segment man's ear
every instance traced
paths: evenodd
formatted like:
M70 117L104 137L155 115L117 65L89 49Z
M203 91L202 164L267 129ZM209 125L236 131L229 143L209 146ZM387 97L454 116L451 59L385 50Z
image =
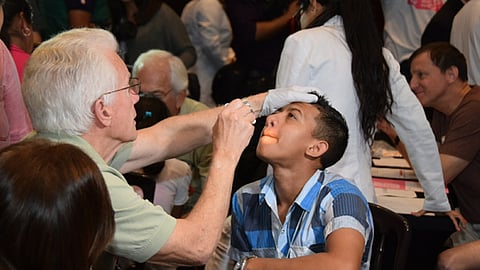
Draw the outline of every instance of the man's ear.
M329 146L327 141L323 140L316 140L315 142L308 146L307 150L306 151L306 155L311 157L314 158L318 158L320 157L328 150Z
M175 98L176 106L177 109L180 109L184 102L187 96L187 90L183 90L178 93L177 94Z
M455 82L458 78L459 76L459 72L458 67L454 66L450 66L445 72L446 77L448 82L451 83Z
M112 110L110 106L106 105L103 99L104 98L100 98L95 101L95 102L93 106L93 112L95 116L97 122L98 122L104 126L110 126L113 118L112 115Z

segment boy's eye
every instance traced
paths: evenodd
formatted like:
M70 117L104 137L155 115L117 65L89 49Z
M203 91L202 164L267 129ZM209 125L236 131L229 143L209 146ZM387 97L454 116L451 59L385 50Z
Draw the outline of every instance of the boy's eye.
M288 113L288 117L291 118L296 119L296 116L292 113Z

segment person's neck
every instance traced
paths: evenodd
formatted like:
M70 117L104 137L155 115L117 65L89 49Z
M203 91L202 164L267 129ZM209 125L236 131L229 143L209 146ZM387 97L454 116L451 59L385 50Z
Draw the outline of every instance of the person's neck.
M278 216L281 222L285 222L286 217L289 210L293 203L300 193L306 183L314 173L315 173L316 169L309 169L309 167L304 164L302 164L306 166L296 166L295 168L287 167L273 166L273 173L275 184L275 192L277 200L277 204Z
M452 89L447 90L445 96L440 99L442 99L434 108L439 111L446 115L449 115L454 112L461 103L464 97L470 92L471 88L468 82L461 82L452 86Z
M31 54L31 52L33 49L33 44L34 43L30 44L26 40L13 35L11 37L10 44L13 45L14 45L19 48L24 52L28 54Z
M291 205L295 200L298 195L301 191L305 184L315 172L316 169L309 168L306 166L297 166L293 168L289 167L289 168L274 166L273 169L273 174L275 181L275 189L277 196L277 203L282 204Z
M80 136L87 141L96 151L102 158L107 164L110 161L118 150L119 150L123 143L120 142L101 135L94 132L88 132Z

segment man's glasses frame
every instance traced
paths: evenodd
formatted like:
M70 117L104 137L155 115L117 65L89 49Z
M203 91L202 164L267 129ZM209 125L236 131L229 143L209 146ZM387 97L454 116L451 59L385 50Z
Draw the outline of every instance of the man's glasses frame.
M103 93L101 97L100 98L106 95L125 90L129 90L129 93L132 95L139 95L141 91L141 83L139 78L133 77L129 79L129 85L125 87L117 89Z
M159 99L164 100L167 98L170 93L172 93L173 89L172 88L165 93L161 92L161 89L157 89L151 90L146 93L143 92L139 94L141 98L142 97L154 97Z

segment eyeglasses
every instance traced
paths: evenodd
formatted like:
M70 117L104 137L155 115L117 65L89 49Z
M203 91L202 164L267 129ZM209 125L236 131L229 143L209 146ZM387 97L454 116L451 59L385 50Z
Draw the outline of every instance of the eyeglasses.
M120 91L126 90L128 89L130 94L133 95L139 95L141 90L141 83L139 79L139 78L134 77L129 79L129 85L125 87L118 89L106 92L107 93L102 94L102 96L114 93Z
M146 93L142 92L141 94L140 92L140 97L154 97L158 98L162 100L166 98L173 90L174 89L171 89L165 93L161 92L160 89L154 89L156 90L149 91Z

